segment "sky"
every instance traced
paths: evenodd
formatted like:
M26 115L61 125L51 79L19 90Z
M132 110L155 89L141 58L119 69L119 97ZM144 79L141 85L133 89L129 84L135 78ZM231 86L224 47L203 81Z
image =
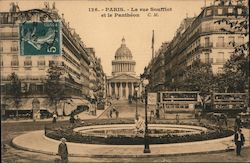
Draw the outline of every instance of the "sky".
M121 41L123 37L125 38L127 47L132 51L133 58L136 62L136 66L135 68L137 75L143 72L144 67L147 66L152 56L151 43L152 45L152 30L154 30L154 43L155 51L157 51L163 42L171 41L174 36L177 29L180 25L182 20L188 16L189 17L198 16L205 4L210 4L213 0L92 0L94 1L86 0L77 0L69 1L67 0L43 1L20 0L12 2L18 2L19 8L22 10L37 8L44 8L44 2L49 2L51 7L52 5L53 1L60 14L64 14L65 20L70 23L70 27L75 29L76 33L78 33L87 47L92 47L95 49L96 55L101 58L104 71L107 75L110 75L112 70L111 61L114 60L115 51L121 46ZM6 0L0 0L0 11L8 11L12 1ZM114 17L115 12L121 14L128 13L139 14L139 17ZM122 8L126 11L106 11L106 8ZM150 8L165 8L169 11L150 11ZM113 17L102 17L103 14L109 14L113 14ZM91 8L97 8L99 11L91 11ZM152 15L156 13L159 16L148 16L148 13ZM145 11L145 9L149 9L149 11ZM137 9L140 11L135 11Z

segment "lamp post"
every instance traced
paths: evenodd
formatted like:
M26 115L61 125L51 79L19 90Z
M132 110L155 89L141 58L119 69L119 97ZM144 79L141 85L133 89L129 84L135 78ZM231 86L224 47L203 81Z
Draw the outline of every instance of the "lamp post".
M139 88L137 84L135 87L136 103L136 110L135 117L137 121L138 119L138 104L137 106L138 93Z
M148 94L147 90L147 86L149 83L148 79L144 79L143 82L144 87L145 85L145 125L144 140L144 151L142 152L146 153L150 153L151 152L149 146L149 141L148 132L148 128L147 113L147 102L148 104L147 99L148 97L147 92Z

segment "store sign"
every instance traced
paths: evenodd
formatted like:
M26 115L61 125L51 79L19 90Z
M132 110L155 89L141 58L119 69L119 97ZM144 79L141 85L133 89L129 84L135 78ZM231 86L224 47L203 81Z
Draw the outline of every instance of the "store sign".
M157 93L148 93L148 104L151 105L156 105L157 101Z
M52 22L30 22L20 23L19 26L20 49L20 54L23 55L60 55L61 53L61 29L60 22L54 22L50 21Z

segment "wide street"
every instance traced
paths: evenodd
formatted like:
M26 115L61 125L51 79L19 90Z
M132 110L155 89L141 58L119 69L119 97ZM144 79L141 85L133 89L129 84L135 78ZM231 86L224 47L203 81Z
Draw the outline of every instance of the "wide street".
M15 137L21 134L25 133L29 131L40 130L44 128L44 125L53 123L51 121L25 122L1 122L1 128L2 132L1 133L1 143L6 145L6 150L4 151L2 150L2 163L23 162L23 163L57 162L60 157L49 155L25 151L14 148L11 144L11 140ZM242 151L242 156L238 157L235 155L235 151L232 150L227 152L212 153L204 154L197 154L176 156L160 157L138 158L98 158L76 157L70 157L68 162L249 162L250 160L250 148L244 148ZM116 107L119 112L119 118L125 118L134 117L135 113L135 103L129 105L127 101L112 101L112 104ZM144 114L144 106L142 103L138 103L138 110L139 114ZM110 110L106 110L103 114L101 114L99 118L107 118L107 114ZM56 123L61 124L69 123L67 118L63 120ZM85 112L81 114L86 114Z

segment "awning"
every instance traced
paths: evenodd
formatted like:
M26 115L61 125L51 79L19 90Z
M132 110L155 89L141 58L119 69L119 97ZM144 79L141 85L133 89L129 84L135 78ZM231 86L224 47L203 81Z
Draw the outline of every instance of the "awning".
M90 105L89 101L88 101L84 99L73 99L69 100L64 102L64 101L61 102L61 106L59 110L58 108L59 111L63 113L63 108L65 113L67 115L69 115L73 110L77 109L77 106L82 106L80 105L87 106L89 107Z
M32 110L32 103L33 97L32 99L28 98L24 98L26 99L21 99L18 105L18 107L15 106L15 101L12 99L7 99L5 103L6 103L6 110Z
M21 98L18 108L18 110L32 110L33 106L32 104L34 99L35 98ZM15 103L13 99L8 99L3 102L6 104L6 110L17 110L16 105L15 107ZM46 98L36 98L40 103L40 110L48 110L46 109L50 107L49 106Z

